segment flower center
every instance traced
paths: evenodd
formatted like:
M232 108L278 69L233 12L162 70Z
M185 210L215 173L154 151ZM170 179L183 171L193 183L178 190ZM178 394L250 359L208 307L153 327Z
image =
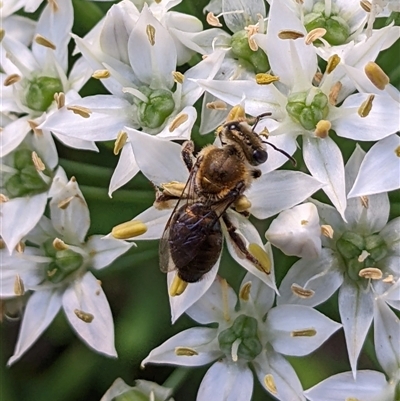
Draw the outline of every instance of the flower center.
M314 130L319 122L320 121L325 119L329 113L328 98L320 89L312 88L309 91L293 93L288 97L288 102L286 106L286 110L292 119L303 126L307 130Z
M366 269L380 271L375 264L387 255L387 247L382 237L378 234L373 234L368 236L364 236L350 231L346 231L337 242L336 246L339 252L343 257L346 263L349 277L355 281L360 281L360 277L369 278L373 278L373 276L368 276ZM363 271L366 274L359 274ZM378 279L380 276L375 274Z
M350 35L350 28L347 22L340 15L339 9L337 5L331 3L331 0L327 0L324 2L319 2L315 3L311 12L304 17L304 24L307 31L309 32L317 28L323 28L327 31L323 38L331 45L339 45L346 42Z
M60 79L51 77L42 76L35 78L28 83L25 89L25 103L30 109L38 111L46 111L54 100L54 95L59 92L63 92L63 87Z
M140 125L144 128L157 128L162 126L165 121L171 114L175 108L175 104L172 93L166 89L159 89L153 90L147 87L140 87L139 91L148 99L145 101L136 97L134 101L138 108L138 118Z
M246 30L242 30L237 32L232 36L231 43L231 48L232 52L240 61L244 61L253 69L255 73L263 73L267 72L270 68L268 57L262 49L253 50L250 48L248 32Z
M44 243L44 248L46 255L52 258L52 262L46 265L45 271L46 279L52 283L56 284L59 283L81 267L83 263L83 256L80 254L70 249L58 249L54 246L54 242L51 238Z
M6 180L4 186L7 192L7 194L10 198L30 196L47 191L49 186L46 181L45 183L43 174L50 175L46 173L46 168L40 175L39 173L33 159L33 154L31 150L27 149L20 149L14 152L14 168L15 172Z
M257 331L258 324L256 319L252 317L244 315L240 315L235 320L232 326L226 329L219 334L218 338L220 349L227 355L231 356L232 360L236 362L240 358L249 361L254 359L262 350L262 346L258 338Z

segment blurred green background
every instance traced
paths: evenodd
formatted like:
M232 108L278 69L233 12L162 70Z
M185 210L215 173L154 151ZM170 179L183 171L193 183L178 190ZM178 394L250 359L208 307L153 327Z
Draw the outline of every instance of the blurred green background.
M195 400L198 387L209 366L189 369L150 365L141 371L140 363L152 349L178 332L196 324L186 316L181 317L175 325L171 325L166 283L166 276L158 269L158 241L137 241L138 248L133 248L109 267L95 274L101 280L114 316L116 345L119 359L111 359L95 353L80 341L69 326L63 313L59 313L56 319L29 351L11 368L6 368L6 362L13 352L21 322L4 319L0 327L1 337L0 364L0 401L98 401L118 376L132 386L134 379L144 379L176 386L175 400ZM99 143L100 152L96 154L67 148L57 142L61 163L69 177L75 176L89 206L92 224L89 234L106 234L117 224L129 220L153 204L154 192L151 184L140 174L127 185L113 194L112 200L107 195L108 184L118 158L112 154L112 143ZM306 358L290 358L305 389L329 376L349 369L343 334L340 330L316 352ZM75 16L74 32L83 37L114 2L92 3L81 0L74 0ZM382 52L377 61L390 76L392 83L399 87L400 81L400 41L389 50ZM236 291L246 271L234 263L229 254L224 252L220 273ZM359 368L379 369L374 352L372 333L370 333L359 362ZM275 266L278 284L296 259L285 256L274 248ZM183 0L176 10L196 15L206 25L202 11L208 0L194 1ZM338 322L337 298L333 298L318 308ZM82 96L106 92L100 83L92 79L83 89ZM272 400L255 378L253 400ZM356 145L352 141L338 139L346 161ZM391 218L400 214L399 192L391 194ZM213 141L213 134L201 137L197 134L198 124L194 130L194 140L199 147ZM262 235L271 221L254 221ZM295 155L299 163L298 170L306 171L299 153ZM362 147L366 150L373 144L361 143ZM318 194L320 200L327 201L325 196Z

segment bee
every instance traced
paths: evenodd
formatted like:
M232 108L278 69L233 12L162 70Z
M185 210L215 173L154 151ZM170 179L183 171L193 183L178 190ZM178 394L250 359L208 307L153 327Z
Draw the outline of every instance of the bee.
M225 225L227 232L241 254L260 269L264 270L261 264L247 249L245 243L230 220L226 212L231 207L236 210L245 190L251 185L253 180L261 176L261 171L256 167L266 162L268 155L264 142L254 130L259 121L271 113L266 113L257 117L252 128L245 119L226 122L219 131L218 135L222 146L209 145L204 148L194 157L194 144L190 140L182 146L182 158L189 171L189 177L167 223L160 242L160 269L164 272L176 270L179 278L186 283L196 283L204 277L217 262L222 251L223 237L221 219ZM164 191L157 197L156 202L160 203L177 197ZM275 148L291 159L293 158L282 150Z

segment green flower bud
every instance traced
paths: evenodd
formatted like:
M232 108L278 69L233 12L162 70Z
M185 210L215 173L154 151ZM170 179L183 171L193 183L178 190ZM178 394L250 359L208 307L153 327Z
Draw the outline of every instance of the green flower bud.
M235 320L231 327L221 332L218 337L219 344L221 351L228 355L231 355L233 343L239 339L240 343L237 352L238 357L249 361L254 359L262 350L262 346L257 335L257 328L258 324L255 318L244 315L240 315Z
M309 92L293 93L288 98L288 102L286 106L286 110L292 119L303 126L307 130L311 130L315 129L318 122L326 118L329 112L327 96L322 91L317 90L310 105L306 103Z
M370 258L376 262L384 258L387 254L387 246L385 242L381 236L377 234L375 234L365 238L365 248L370 254L369 258ZM374 265L369 265L372 266Z
M234 55L240 59L242 59L250 63L253 68L255 73L263 73L267 72L270 68L268 58L264 51L261 49L254 51L251 49L249 45L247 32L244 30L236 32L232 37L231 44L231 49Z
M22 170L24 167L29 166L33 166L32 155L32 151L28 149L20 149L15 151L14 156L14 167L19 170Z
M5 183L5 188L10 198L28 196L33 195L44 192L48 189L48 184L45 183L36 170L33 166L29 166L24 168L19 172L8 178L8 179Z
M353 232L347 231L341 236L336 243L336 246L338 250L345 259L358 258L361 253L365 248L365 242L363 237L358 234Z
M33 110L42 111L46 111L53 101L55 93L63 91L62 83L60 79L51 77L42 76L36 78L31 81L26 89L25 98L25 102L28 107Z
M158 89L153 91L145 86L139 89L148 98L148 102L144 102L137 99L136 103L138 106L138 119L142 127L153 128L157 128L161 126L174 110L175 104L172 93L168 90L164 89Z
M364 263L358 261L358 256L354 258L347 261L347 272L349 277L354 281L358 281L360 280L359 271L365 267Z
M148 401L150 400L149 396L146 395L142 393L135 389L131 390L112 399L115 401Z
M53 239L47 239L42 245L45 253L47 257L55 258L57 251L54 247L53 244Z
M57 251L55 256L55 260L48 265L46 269L47 277L50 282L55 283L59 283L65 279L69 275L77 270L82 266L83 260L83 256L69 249Z

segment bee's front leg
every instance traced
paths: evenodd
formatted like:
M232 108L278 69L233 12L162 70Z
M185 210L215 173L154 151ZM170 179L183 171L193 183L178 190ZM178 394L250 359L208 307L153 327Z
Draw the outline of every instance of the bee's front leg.
M183 143L181 152L182 158L185 164L189 171L189 173L192 169L194 164L195 158L193 155L194 149L194 145L193 141L187 141Z

